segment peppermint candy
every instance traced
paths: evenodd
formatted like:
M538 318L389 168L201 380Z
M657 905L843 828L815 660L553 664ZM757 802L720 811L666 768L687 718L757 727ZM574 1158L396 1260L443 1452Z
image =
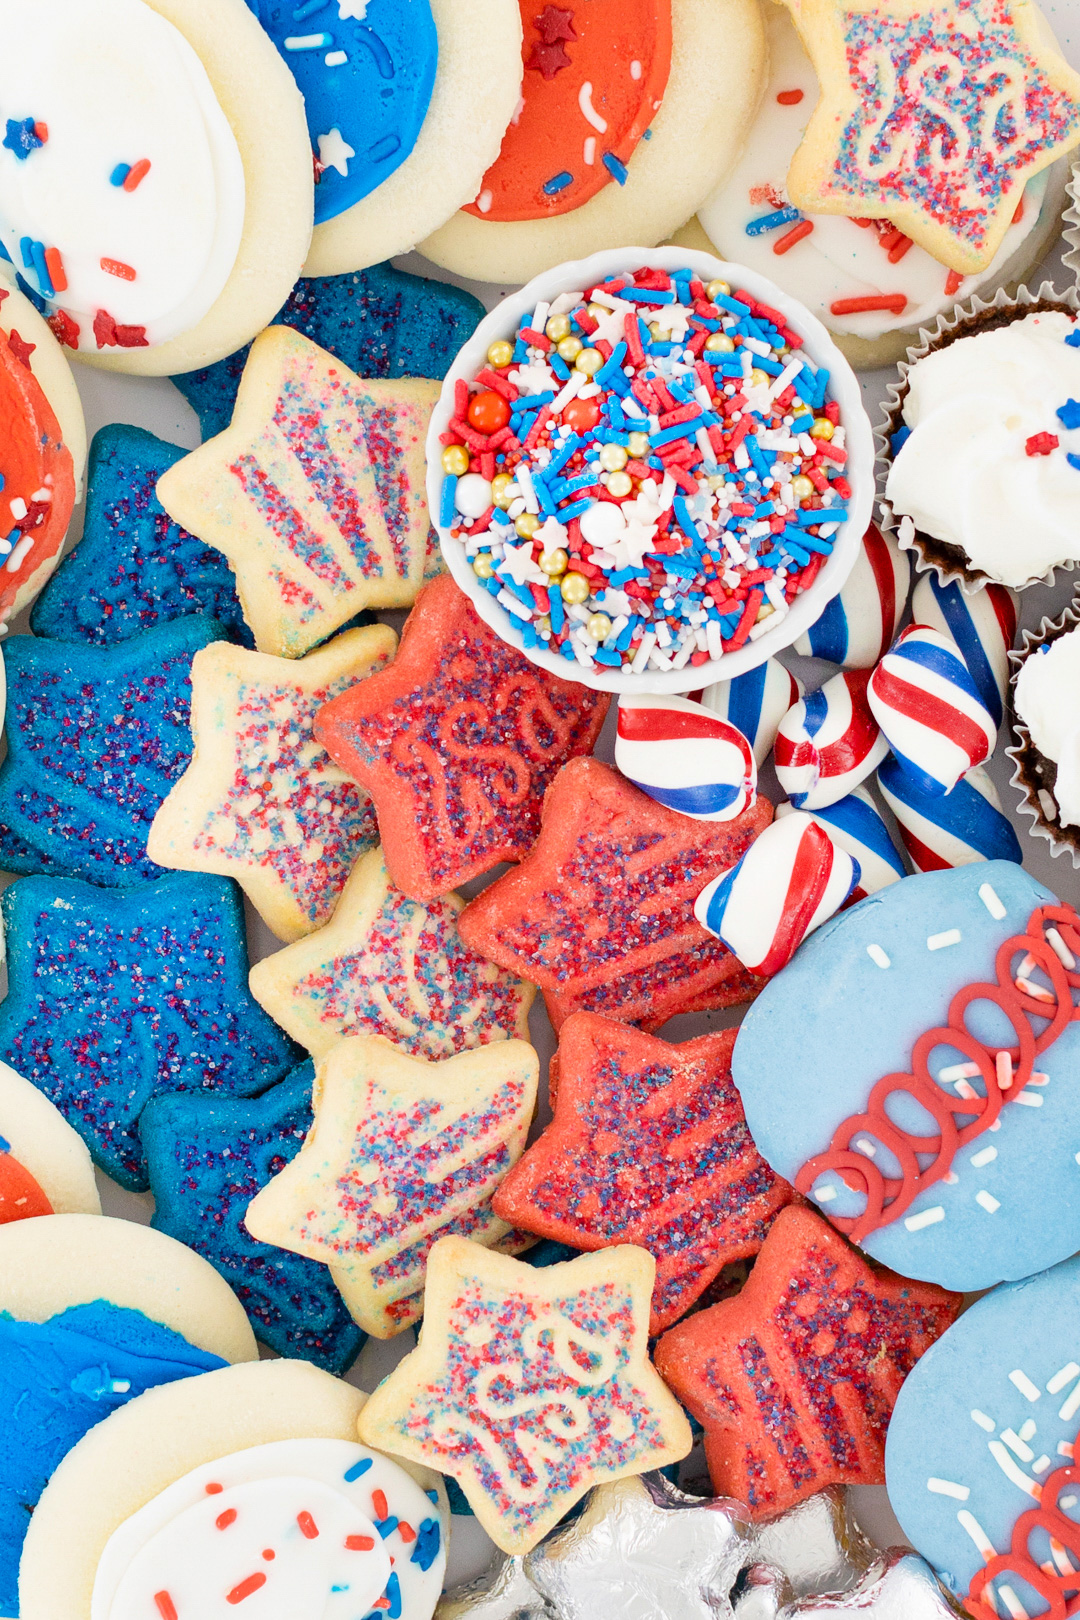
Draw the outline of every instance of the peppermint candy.
M769 658L764 663L736 678L710 686L702 693L701 704L737 728L750 741L759 768L764 764L774 744L779 725L787 711L803 694L803 684L775 658Z
M832 598L815 624L793 645L796 654L824 658L848 668L873 668L891 647L904 612L910 581L910 560L891 537L885 537L873 523L866 531L858 561L838 595Z
M996 727L954 639L924 625L908 626L871 676L868 694L870 709L903 769L909 773L927 796L949 794L963 775L992 755L996 742Z
M911 600L914 623L928 626L954 639L986 708L997 726L1001 725L1009 676L1008 653L1015 639L1017 624L1017 600L1015 594L1004 586L992 582L973 594L964 593L956 583L942 585L934 573L920 576Z
M861 875L852 897L858 901L907 875L903 861L891 838L885 823L866 787L861 785L850 794L824 809L812 812L812 818L829 836L836 845L854 858ZM798 813L791 804L780 804L775 812L778 819ZM879 769L879 775L891 762L887 760Z
M865 670L838 673L819 690L793 705L781 722L774 748L774 762L779 783L797 809L813 810L824 808L851 793L881 763L889 747L869 706L867 692L870 675Z
M925 793L916 780L892 757L880 766L877 779L882 793L899 826L903 843L918 872L948 869L984 860L1007 860L1022 863L1022 850L1013 826L1002 811L1000 799L987 772L979 766L966 773L947 796Z
M638 697L623 696L619 703L615 756L617 768L647 795L670 809L696 819L723 821L734 819L753 803L756 796L757 764L750 743L737 727L688 698L645 695Z
M803 940L842 906L857 885L860 875L858 863L835 843L824 826L805 813L796 812L770 823L735 866L713 880L698 896L694 912L701 925L721 940L750 971L768 977L780 971L790 960Z

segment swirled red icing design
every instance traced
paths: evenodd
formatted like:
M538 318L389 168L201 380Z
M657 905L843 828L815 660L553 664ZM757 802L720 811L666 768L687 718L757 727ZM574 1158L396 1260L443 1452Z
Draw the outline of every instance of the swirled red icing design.
M1080 1613L1080 1576L1075 1565L1080 1564L1080 1523L1068 1517L1057 1504L1061 1491L1067 1486L1080 1485L1080 1466L1073 1464L1055 1470L1042 1482L1040 1505L1021 1514L1014 1527L1009 1552L994 1555L971 1581L963 1606L975 1620L1000 1620L1001 1609L994 1606L992 1591L983 1599L992 1581L1007 1573L1019 1577L1049 1605L1049 1610L1040 1614L1040 1620L1066 1620ZM1045 1533L1050 1539L1054 1563L1040 1564L1030 1548L1030 1538L1036 1530Z
M850 1116L835 1130L828 1150L808 1160L795 1179L795 1188L806 1196L824 1172L836 1171L849 1189L866 1194L866 1208L860 1216L829 1215L830 1222L857 1243L902 1217L919 1194L946 1176L959 1150L992 1128L1006 1102L1018 1096L1034 1074L1036 1060L1080 1014L1070 992L1080 988L1080 971L1067 970L1045 937L1044 930L1055 927L1070 952L1080 959L1080 917L1070 905L1036 907L1024 933L1009 937L998 949L995 961L996 982L968 984L951 998L946 1025L930 1029L914 1043L910 1073L890 1072L874 1085L865 1112ZM928 1069L931 1054L939 1046L953 1047L977 1068L986 1089L983 1097L967 1086L963 1097L946 1094ZM1018 1040L1014 1047L989 1046L975 1037L966 1026L967 1008L979 1001L994 1003L1010 1022ZM886 1111L890 1097L907 1093L937 1122L939 1135L916 1136L901 1129ZM849 1145L857 1133L868 1134L892 1153L901 1167L901 1177L886 1177L872 1159ZM1033 983L1029 975L1037 967L1051 981L1049 993ZM1018 953L1031 960L1014 977L1013 964ZM1048 1020L1038 1035L1030 1019ZM929 1165L920 1166L919 1155L932 1156ZM959 1126L961 1116L971 1121Z

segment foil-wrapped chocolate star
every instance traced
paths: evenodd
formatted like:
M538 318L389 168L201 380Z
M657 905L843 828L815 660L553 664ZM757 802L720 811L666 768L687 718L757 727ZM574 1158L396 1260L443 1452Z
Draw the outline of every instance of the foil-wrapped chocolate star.
M837 1616L851 1614L861 1620L955 1620L958 1613L928 1564L919 1556L903 1548L894 1548L877 1559L858 1584L845 1592L828 1592L804 1596L781 1606L784 1584L778 1573L759 1566L748 1572L745 1587L734 1612L737 1620L836 1620Z
M559 1620L555 1612L528 1579L524 1571L524 1559L520 1556L509 1556L497 1553L487 1570L478 1577L453 1589L442 1598L435 1613L434 1620Z
M849 1509L846 1490L837 1486L821 1491L774 1520L758 1525L753 1548L754 1559L779 1571L790 1586L793 1597L816 1593L843 1593L857 1586L880 1557L880 1551L861 1531Z

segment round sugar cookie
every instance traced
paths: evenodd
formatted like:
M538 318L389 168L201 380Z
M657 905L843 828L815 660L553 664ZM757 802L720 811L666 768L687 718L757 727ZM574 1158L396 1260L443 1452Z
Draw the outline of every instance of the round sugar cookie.
M100 1202L92 1162L84 1142L45 1095L6 1064L0 1061L0 1226L46 1214L73 1214L100 1215Z
M429 0L438 36L438 66L427 112L410 154L377 188L339 214L316 225L304 273L311 277L355 271L408 251L477 195L485 172L497 158L503 135L518 103L522 77L522 29L517 0L472 0L467 7L458 0ZM347 168L352 161L336 152Z
M14 267L0 260L0 331L6 339L14 329L20 338L32 347L27 364L56 416L63 440L72 455L76 504L83 499L88 442L82 403L75 380L63 349L45 320L14 283Z
M151 1390L98 1425L64 1459L37 1505L26 1540L20 1572L21 1620L120 1620L124 1590L116 1579L117 1570L138 1574L129 1550L139 1543L143 1526L130 1522L150 1505L159 1519L170 1505L160 1498L172 1488L216 1462L224 1462L221 1497L233 1496L232 1478L250 1479L260 1461L255 1448L277 1447L282 1442L322 1442L318 1450L327 1457L326 1441L338 1446L347 1465L341 1480L365 1493L376 1526L382 1511L406 1523L405 1535L383 1515L378 1537L395 1560L401 1620L429 1620L441 1586L450 1510L440 1476L420 1466L386 1458L357 1442L357 1421L367 1396L305 1362L278 1360L206 1373L196 1379ZM217 1609L204 1604L193 1610L176 1605L177 1620L197 1611L202 1620L217 1620ZM269 1620L279 1620L269 1579L259 1612ZM280 1544L270 1561L257 1557L251 1573L277 1572ZM295 1567L299 1537L283 1550ZM226 1599L224 1615L244 1601ZM426 1501L430 1520L416 1523ZM157 1614L169 1616L169 1607L158 1604ZM377 1489L386 1501L370 1502Z
M230 354L260 331L284 303L301 270L312 228L313 171L302 98L287 67L242 0L96 0L92 7L79 0L0 0L0 100L8 122L0 150L0 240L34 295L40 296L57 335L81 360L147 376L172 374L204 366Z
M757 0L671 0L671 66L660 109L616 177L579 207L553 217L491 221L462 210L421 244L421 251L436 264L468 278L518 284L558 264L633 241L651 247L674 232L721 182L738 156L759 100L766 67L764 30ZM582 148L603 134L585 85L578 110ZM626 39L627 73L643 67L633 58L633 39ZM573 60L574 42L567 38L566 52ZM531 73L526 71L524 91L527 98ZM548 182L553 186L563 179L562 171Z
M245 1313L231 1289L208 1262L172 1238L134 1222L97 1215L71 1213L13 1222L0 1227L0 1310L24 1322L41 1323L72 1306L106 1300L112 1305L136 1311L181 1335L195 1347L232 1362L254 1361L259 1353Z

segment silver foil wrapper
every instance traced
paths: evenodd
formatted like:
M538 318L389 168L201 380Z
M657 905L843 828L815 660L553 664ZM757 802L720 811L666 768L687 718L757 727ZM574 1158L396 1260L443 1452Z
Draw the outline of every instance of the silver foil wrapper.
M777 1519L757 1526L754 1545L754 1560L782 1571L795 1597L821 1592L842 1593L856 1586L882 1553L862 1532L848 1509L846 1491L836 1487L817 1493Z
M750 1571L735 1610L736 1620L834 1620L843 1615L858 1616L858 1620L956 1620L961 1611L955 1606L929 1566L919 1555L898 1547L880 1556L854 1587L844 1593L819 1593L784 1602L783 1578L761 1566Z
M555 1612L528 1579L524 1570L524 1560L520 1557L509 1557L499 1553L483 1575L450 1591L440 1601L435 1613L435 1620L558 1620Z

